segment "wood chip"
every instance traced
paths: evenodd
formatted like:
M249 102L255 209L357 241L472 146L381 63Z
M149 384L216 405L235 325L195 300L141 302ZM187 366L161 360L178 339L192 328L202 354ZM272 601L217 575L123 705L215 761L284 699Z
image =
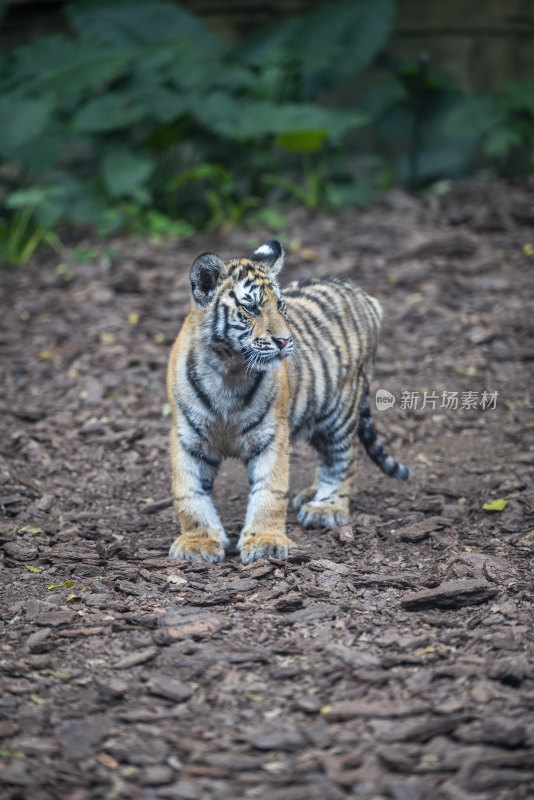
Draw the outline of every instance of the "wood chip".
M191 689L183 683L163 675L156 674L152 675L146 686L149 693L158 696L177 702L181 702L187 699L191 696Z
M149 515L157 513L170 507L172 507L173 503L172 497L168 497L159 501L147 504L139 509L140 513L143 514Z
M331 705L324 710L324 717L328 720L341 720L350 719L356 717L375 718L405 717L418 715L429 711L429 705L422 703L407 704L399 702L386 702L378 701L374 702L354 701L342 701Z
M457 580L446 582L435 588L423 590L403 598L400 603L405 610L417 610L427 608L457 608L484 603L496 595L498 591L496 587L483 580Z
M412 542L418 542L423 540L429 536L434 531L442 529L446 524L445 520L439 517L432 517L402 528L397 532L401 541Z
M148 647L141 650L135 651L126 655L119 659L116 663L112 665L112 668L117 669L126 669L146 662L154 658L158 652L156 647Z
M210 637L227 626L228 622L222 615L203 612L194 614L175 612L168 612L160 617L158 621L161 629L156 632L155 639L158 644L167 644L189 638L198 639L204 639Z

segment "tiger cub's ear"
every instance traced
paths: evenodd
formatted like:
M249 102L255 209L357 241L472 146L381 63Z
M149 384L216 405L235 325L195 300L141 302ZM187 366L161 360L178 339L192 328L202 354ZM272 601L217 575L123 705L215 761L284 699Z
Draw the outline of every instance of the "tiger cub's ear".
M201 307L205 307L213 297L218 286L227 274L225 263L217 255L210 253L203 253L197 257L191 267L189 275L194 299Z
M276 277L282 268L284 263L284 252L279 242L275 239L271 239L259 247L253 254L252 259L266 265L266 273L272 278Z

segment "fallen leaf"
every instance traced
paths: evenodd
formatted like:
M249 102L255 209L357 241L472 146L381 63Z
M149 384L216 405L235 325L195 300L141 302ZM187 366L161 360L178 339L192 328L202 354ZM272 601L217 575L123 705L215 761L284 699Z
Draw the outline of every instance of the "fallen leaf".
M139 321L140 316L138 312L133 311L129 313L128 318L128 322L132 325L136 325Z
M262 768L269 773L273 774L277 774L281 772L286 769L286 765L284 762L276 761L268 762L262 765Z
M483 505L483 510L490 511L502 511L507 505L508 501L503 499L496 499L496 500L488 502Z
M97 760L103 765L111 769L117 769L119 766L119 762L113 757L106 753L101 753L97 755Z
M167 582L172 584L179 585L187 584L187 580L184 578L178 575L174 574L171 574L167 576Z
M74 583L73 581L68 580L63 583L57 584L53 584L47 585L47 589L49 590L57 588L67 587L71 587L75 584Z
M53 669L49 671L50 675L58 679L63 680L69 680L73 677L71 673L67 671L58 669Z
M38 526L30 524L29 524L25 526L21 528L20 528L18 532L21 533L26 532L34 534L39 534L44 532L42 528Z
M30 566L31 565L25 565L25 568L31 572L36 573L40 573L43 571L42 568Z

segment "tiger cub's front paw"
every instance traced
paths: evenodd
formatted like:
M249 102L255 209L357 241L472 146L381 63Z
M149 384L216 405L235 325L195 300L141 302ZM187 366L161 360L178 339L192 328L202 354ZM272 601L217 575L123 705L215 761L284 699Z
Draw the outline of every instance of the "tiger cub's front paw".
M169 557L193 562L196 561L204 561L215 562L223 560L225 555L225 541L205 534L188 533L177 537L170 548Z
M287 558L289 547L295 543L284 533L275 531L270 532L255 533L254 532L243 534L238 544L238 548L241 553L241 559L244 564L248 564L255 560L272 556L278 558Z
M346 505L316 502L312 502L302 505L298 514L298 521L301 526L308 529L327 527L327 528L336 527L346 524L349 519L349 511Z

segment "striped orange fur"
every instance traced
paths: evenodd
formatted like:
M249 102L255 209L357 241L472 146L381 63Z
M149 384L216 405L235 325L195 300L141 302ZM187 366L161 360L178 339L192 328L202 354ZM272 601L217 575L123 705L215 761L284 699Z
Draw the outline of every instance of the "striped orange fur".
M248 508L238 545L243 563L270 555L285 557L291 542L285 531L289 478L289 440L304 437L316 451L318 464L315 482L294 499L300 524L307 528L339 526L349 519L349 495L355 468L355 440L357 432L371 458L384 472L405 481L410 470L387 455L376 437L367 399L382 316L379 304L350 281L333 278L292 283L282 292L276 278L283 264L283 250L273 239L257 249L251 258L225 262L214 254L206 253L196 259L190 271L193 305L171 352L166 385L172 413L170 448L173 476L173 498L182 531L171 547L169 556L183 559L216 561L223 558L228 540L210 497L218 466L225 455L239 457L247 467L250 484Z

